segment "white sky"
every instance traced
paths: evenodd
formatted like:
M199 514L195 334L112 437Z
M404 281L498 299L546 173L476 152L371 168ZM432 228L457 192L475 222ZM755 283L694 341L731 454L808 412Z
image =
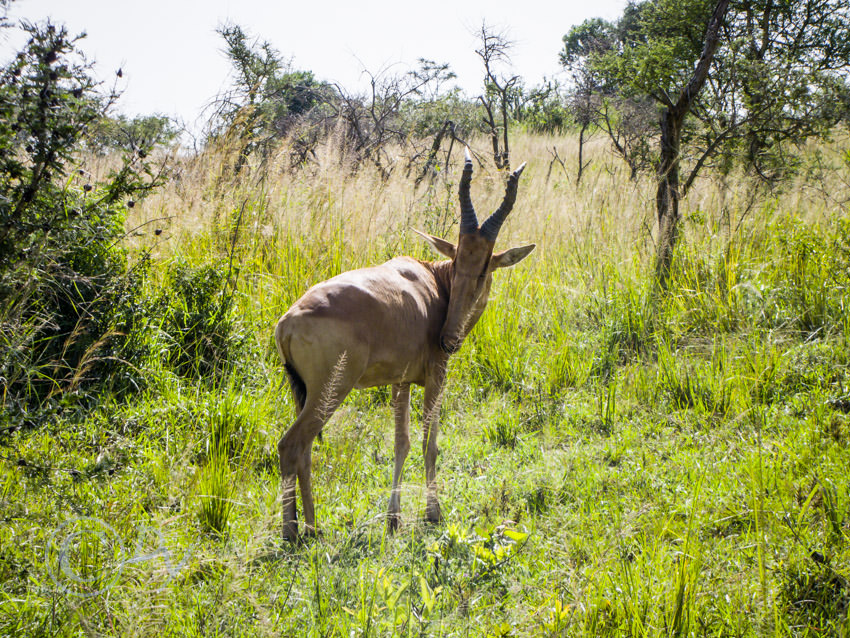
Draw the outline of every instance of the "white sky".
M483 74L474 33L484 20L497 30L505 30L514 42L511 72L522 76L529 86L560 75L558 56L562 37L571 26L591 17L615 18L621 14L626 0L426 0L418 3L358 0L205 0L14 0L8 17L36 21L49 17L56 23L64 23L71 33L87 32L81 47L96 64L97 75L111 84L116 69L123 68L123 93L118 109L130 115L159 113L179 117L194 128L204 106L227 85L229 68L216 27L231 20L254 36L270 42L287 59L291 57L294 69L312 70L318 79L336 82L352 91L365 90L364 67L373 73L389 68L392 73L415 69L418 57L449 63L458 77L454 82L472 96L478 93ZM0 58L6 61L20 40L0 41Z

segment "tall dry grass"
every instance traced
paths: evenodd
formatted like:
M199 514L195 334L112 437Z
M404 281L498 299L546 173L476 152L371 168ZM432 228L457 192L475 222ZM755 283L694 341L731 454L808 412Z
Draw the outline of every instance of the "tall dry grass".
M411 226L450 237L456 233L456 184L460 173L461 153L456 146L449 166L439 166L439 176L414 188L415 175L405 170L406 160L399 149L396 166L388 181L366 163L356 173L331 143L319 151L315 162L291 171L286 144L264 161L253 160L237 177L232 172L236 156L233 149L215 148L174 160L169 182L132 211L127 227L165 228L170 239L161 243L158 252L166 257L208 232L219 239L223 250L241 212L241 234L273 247L297 238L304 245L342 238L352 254L388 253L407 246ZM621 257L652 252L655 231L655 188L651 174L630 182L628 170L600 134L591 140L584 152L589 164L578 187L576 183L577 137L518 133L513 140L513 159L527 162L516 209L500 235L500 243L536 242L541 256L568 248ZM761 227L765 221L764 207L784 209L813 222L828 221L837 206L846 205L847 179L832 169L842 162L840 141L833 146L812 148L804 158L806 165L793 182L771 192L738 175L720 177L706 169L682 202L683 218L695 228L689 240L709 239L721 231L727 234ZM488 162L487 139L473 140L472 151L484 161L475 168L473 197L480 219L497 207L503 194L503 175ZM553 148L566 165L554 161ZM106 164L94 162L95 172Z
M202 232L222 225L247 202L243 231L267 237L277 234L300 236L305 243L325 240L341 231L350 250L370 250L377 245L400 243L411 226L450 236L456 233L456 186L461 166L460 150L456 147L449 167L440 166L437 178L414 189L415 175L404 171L405 159L399 156L397 166L388 180L383 180L378 171L365 165L355 174L332 146L323 148L316 161L296 171L290 171L286 146L264 164L254 162L236 178L229 171L235 156L227 149L215 149L191 158L177 159L173 180L135 209L127 225L134 226L159 218L168 218L173 247ZM589 152L592 162L577 190L573 168L567 163L568 174L558 163L550 167L552 147L564 158L576 156L576 139L521 134L514 143L513 157L529 163L521 181L521 192L516 209L499 238L504 242L536 241L542 251L590 236L631 246L651 226L653 194L651 181L628 182L626 169L609 151L601 138L591 144ZM489 164L485 140L478 140L472 149L484 162L476 166L473 184L473 199L481 219L497 207L503 195L503 175Z

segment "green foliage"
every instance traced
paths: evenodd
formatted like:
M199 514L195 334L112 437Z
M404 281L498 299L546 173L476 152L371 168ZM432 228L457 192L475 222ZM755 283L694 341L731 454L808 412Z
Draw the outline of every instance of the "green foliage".
M383 72L372 75L372 94L366 97L349 93L340 87L317 80L311 71L292 70L268 41L252 41L242 27L231 24L219 28L233 71L233 87L217 99L215 113L210 125L208 141L238 153L233 172L239 174L249 157L258 152L262 161L285 141L289 140L290 167L294 169L316 159L318 148L330 139L356 170L364 162L377 167L387 178L392 170L397 152L389 147L414 144L427 137L444 136L453 142L483 129L474 103L463 98L458 89L442 90L443 85L455 77L448 65L421 58L417 69L398 75ZM434 154L417 147L408 157L408 171L424 157L427 167L433 168Z
M709 73L713 88L694 97L692 116L682 128L683 160L695 175L708 158L720 155L727 168L739 162L762 179L779 182L789 176L796 162L794 146L809 138L825 138L836 123L846 117L850 94L846 79L850 17L846 4L837 0L779 3L748 0L731 5ZM610 22L594 18L574 27L564 37L560 60L577 77L577 93L583 96L591 121L607 131L617 151L628 160L628 150L623 143L628 131L611 123L619 114L625 114L635 100L651 99L664 109L676 103L701 55L706 27L716 2L712 0L665 0L630 3L617 21ZM643 137L655 136L659 131L655 128L642 131Z
M144 335L149 322L141 292L148 266L143 258L134 268L128 268L128 256L121 244L126 209L157 185L158 177L139 153L124 156L121 167L100 184L88 183L85 171L72 168L87 129L116 96L100 96L86 66L77 54L77 40L55 25L22 25L30 41L0 72L0 146L7 150L0 162L0 321L0 367L7 409L23 413L57 394L96 387L112 387L119 390L136 388L142 382L137 368L147 355Z
M428 560L432 569L429 580L432 588L438 587L452 591L461 604L465 604L478 588L493 587L504 590L507 571L503 568L522 547L523 542L527 540L529 534L501 526L476 530L468 530L462 527L450 524L444 533L435 541L427 547Z
M671 0L661 0L657 2L646 2L632 6L630 11L625 12L619 28L624 39L622 49L617 56L606 56L600 60L608 73L617 78L628 96L666 94L672 97L678 94L687 83L693 73L694 61L700 59L706 27L717 0L690 0L686 2Z
M64 179L69 171L69 163L86 127L97 118L101 104L87 67L72 62L77 39L69 37L66 31L53 26L25 25L24 29L31 39L27 47L2 69L0 77L0 148L7 149L0 164L0 187L5 195L0 201L0 273L5 274L14 269L34 251L41 252L56 228L67 229L79 211L77 197L66 203Z
M225 52L232 65L233 75L233 89L219 97L210 132L211 138L226 141L237 140L241 145L236 173L247 157L256 150L267 153L273 142L290 133L299 119L325 103L334 94L330 86L316 80L311 71L292 70L283 60L279 52L267 41L253 41L243 28L235 24L227 24L216 29L225 42Z
M720 252L704 254L692 251L680 250L671 275L669 302L676 314L687 314L688 330L702 334L717 331L729 332L738 329L744 321L762 312L762 299L745 271L746 256L741 254L742 247L738 241L732 241Z
M667 94L671 97L678 93L693 71L693 61L699 58L707 23L715 2L711 0L693 0L678 2L665 0L660 2L641 2L628 4L622 16L614 22L593 18L573 27L563 38L564 46L560 53L560 64L575 71L587 71L590 84L593 90L610 97L615 95L626 98Z
M214 382L225 373L242 346L243 341L239 324L234 311L234 301L227 264L224 260L195 267L181 261L175 261L168 268L166 279L157 302L158 312L162 318L161 330L165 346L164 352L166 362L180 375Z
M614 23L598 18L591 18L578 25L573 26L568 33L563 36L564 47L559 54L559 60L563 67L571 68L585 63L590 56L601 54L616 47L618 39L617 28Z
M90 127L86 141L86 146L97 154L105 154L116 151L147 153L149 149L160 146L165 146L173 143L178 135L178 131L174 123L169 117L157 115L140 116L129 118L122 113L115 117L104 117L99 119Z
M575 125L575 119L567 104L566 99L557 84L548 83L531 89L522 95L523 105L517 119L525 125L527 129L533 132L543 134L562 134Z

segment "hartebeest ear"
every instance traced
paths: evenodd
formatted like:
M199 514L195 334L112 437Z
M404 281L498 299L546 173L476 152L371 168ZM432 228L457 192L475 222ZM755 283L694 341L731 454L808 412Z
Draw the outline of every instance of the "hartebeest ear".
M434 250L451 259L454 259L456 252L456 246L450 242L445 240L419 231L415 229L411 229L428 242Z
M515 265L529 255L535 247L535 244L512 248L492 255L490 262L490 270L508 267Z

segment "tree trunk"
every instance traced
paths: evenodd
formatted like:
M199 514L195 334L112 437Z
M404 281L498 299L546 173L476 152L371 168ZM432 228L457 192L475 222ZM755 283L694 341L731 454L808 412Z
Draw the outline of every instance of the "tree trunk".
M581 180L584 168L583 159L584 136L586 131L590 124L586 122L581 125L579 138L578 161L578 168L576 180L576 186L578 186Z
M729 0L719 0L708 23L704 43L704 47L692 77L680 94L675 105L665 93L662 102L666 105L661 114L660 156L658 170L658 184L656 201L659 230L656 259L656 278L662 289L667 287L673 256L679 233L679 170L681 131L685 119L707 78L710 65L716 51L719 41L720 30L728 8Z
M656 200L659 233L657 246L656 275L662 287L666 287L674 249L678 239L679 207L679 166L681 131L684 115L675 108L667 108L662 112L661 121L660 161L658 171L658 182Z
M443 125L435 137L427 157L425 164L421 173L415 181L415 186L418 187L422 180L431 173L438 153L442 143L442 140L447 131L451 131L452 136L454 136L454 123L450 120L445 120Z
M506 171L510 171L510 161L508 131L507 95L507 88L501 91L501 106L503 126L503 146L501 167Z
M497 169L502 169L502 154L499 147L499 139L498 130L496 126L491 103L487 102L483 96L478 96L485 110L486 116L482 121L488 126L493 150L494 163Z

